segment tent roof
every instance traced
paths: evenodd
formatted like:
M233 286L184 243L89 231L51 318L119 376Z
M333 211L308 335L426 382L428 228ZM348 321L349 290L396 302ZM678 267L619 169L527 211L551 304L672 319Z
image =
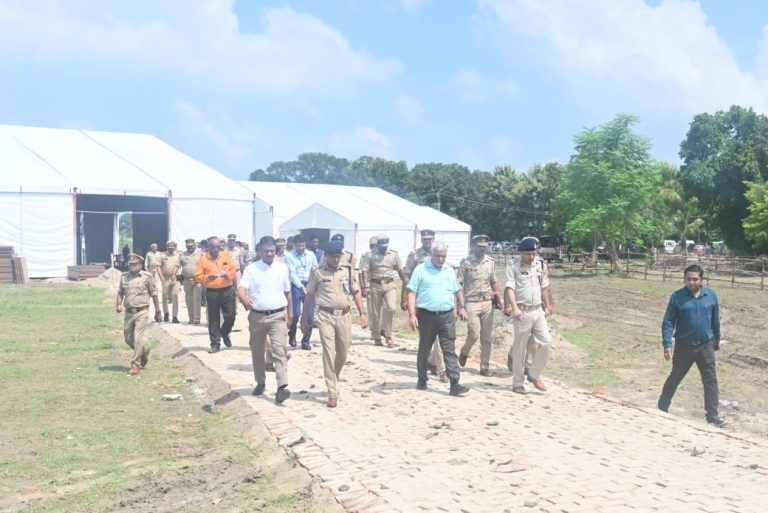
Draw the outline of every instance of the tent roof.
M65 178L22 144L0 131L0 160L2 168L0 174L0 191L13 192L25 191L70 193L70 186Z

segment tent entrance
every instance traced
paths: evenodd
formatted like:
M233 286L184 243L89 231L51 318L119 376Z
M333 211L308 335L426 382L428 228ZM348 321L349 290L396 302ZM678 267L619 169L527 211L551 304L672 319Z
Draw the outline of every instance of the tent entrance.
M98 264L111 264L111 257L121 253L121 242L133 241L129 244L130 251L143 255L148 251L151 243L156 242L163 250L168 236L168 206L166 198L138 197L82 194L77 196L77 265Z
M319 239L321 249L330 239L330 229L316 228L307 228L301 229L300 233L306 237L307 243L313 237L317 236Z

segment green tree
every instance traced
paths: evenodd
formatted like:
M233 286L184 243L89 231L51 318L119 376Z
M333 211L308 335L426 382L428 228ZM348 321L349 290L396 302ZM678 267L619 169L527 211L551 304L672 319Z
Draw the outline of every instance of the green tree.
M349 169L351 176L351 184L358 185L379 187L394 194L401 195L405 195L406 191L405 186L409 171L407 164L403 161L393 161L377 157L361 156L350 164Z
M768 250L768 183L759 183L751 182L747 184L746 197L749 203L748 207L749 215L744 219L743 226L747 239L752 242L752 247L760 251L764 251Z
M328 154L312 152L299 155L295 161L277 161L270 164L266 170L259 169L252 172L249 179L255 180L285 182L346 184L350 182L349 160Z
M747 189L746 182L763 182L768 179L768 118L749 109L733 105L728 111L719 111L714 114L701 113L694 117L685 139L681 144L680 155L684 162L681 168L681 181L687 193L698 197L710 216L712 222L723 236L728 245L735 248L745 248L746 242L743 221L748 215L748 201L745 195Z
M613 120L596 128L586 129L575 136L575 154L569 162L556 203L560 217L567 219L564 232L572 242L591 242L594 249L601 240L605 239L613 271L620 271L621 265L617 250L619 244L635 238L639 235L652 232L652 222L647 217L649 206L653 204L653 194L660 181L660 171L650 156L650 144L648 139L635 133L633 128L639 118L626 114L620 114Z

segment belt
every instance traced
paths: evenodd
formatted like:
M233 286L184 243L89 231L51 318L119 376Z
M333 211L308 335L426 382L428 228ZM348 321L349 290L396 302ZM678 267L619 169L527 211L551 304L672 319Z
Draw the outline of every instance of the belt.
M539 309L543 308L542 307L541 303L537 305L530 305L518 304L518 308L519 308L524 311L533 311Z
M149 307L149 305L145 306L139 307L127 307L126 306L125 311L129 313L137 313L141 311L147 310Z
M426 309L422 308L418 308L418 310L424 313L426 313L436 315L444 315L446 314L454 311L455 310L451 309L443 311L433 311Z
M322 311L335 315L343 315L347 314L350 310L350 307L348 306L342 309L335 309L328 307L322 306L318 306L318 308Z
M252 311L258 314L269 315L271 315L280 312L286 309L286 307L281 307L276 309L270 310L254 310Z
M394 281L394 278L385 277L383 278L370 278L370 282L378 284L386 284Z
M690 340L677 340L676 338L675 343L678 344L696 346L704 345L708 343L713 342L713 340L696 341Z
M466 299L466 302L471 303L476 303L474 302L480 303L490 301L493 299L491 298L482 298L476 299L472 298L474 299Z

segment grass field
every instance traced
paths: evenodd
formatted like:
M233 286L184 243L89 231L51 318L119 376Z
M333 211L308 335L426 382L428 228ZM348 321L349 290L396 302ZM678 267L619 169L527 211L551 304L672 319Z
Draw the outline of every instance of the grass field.
M114 313L114 300L101 289L76 285L0 286L0 419L0 511L47 512L124 511L208 511L215 505L215 511L319 511L308 478L288 470L292 482L279 482L291 465L282 450L250 419L245 419L234 400L207 413L192 394L178 363L152 339L149 344L153 349L149 365L138 377L127 377L130 352L122 340L121 317ZM184 401L161 401L163 393L182 392ZM185 373L197 370L189 361ZM214 393L216 384L206 385Z

